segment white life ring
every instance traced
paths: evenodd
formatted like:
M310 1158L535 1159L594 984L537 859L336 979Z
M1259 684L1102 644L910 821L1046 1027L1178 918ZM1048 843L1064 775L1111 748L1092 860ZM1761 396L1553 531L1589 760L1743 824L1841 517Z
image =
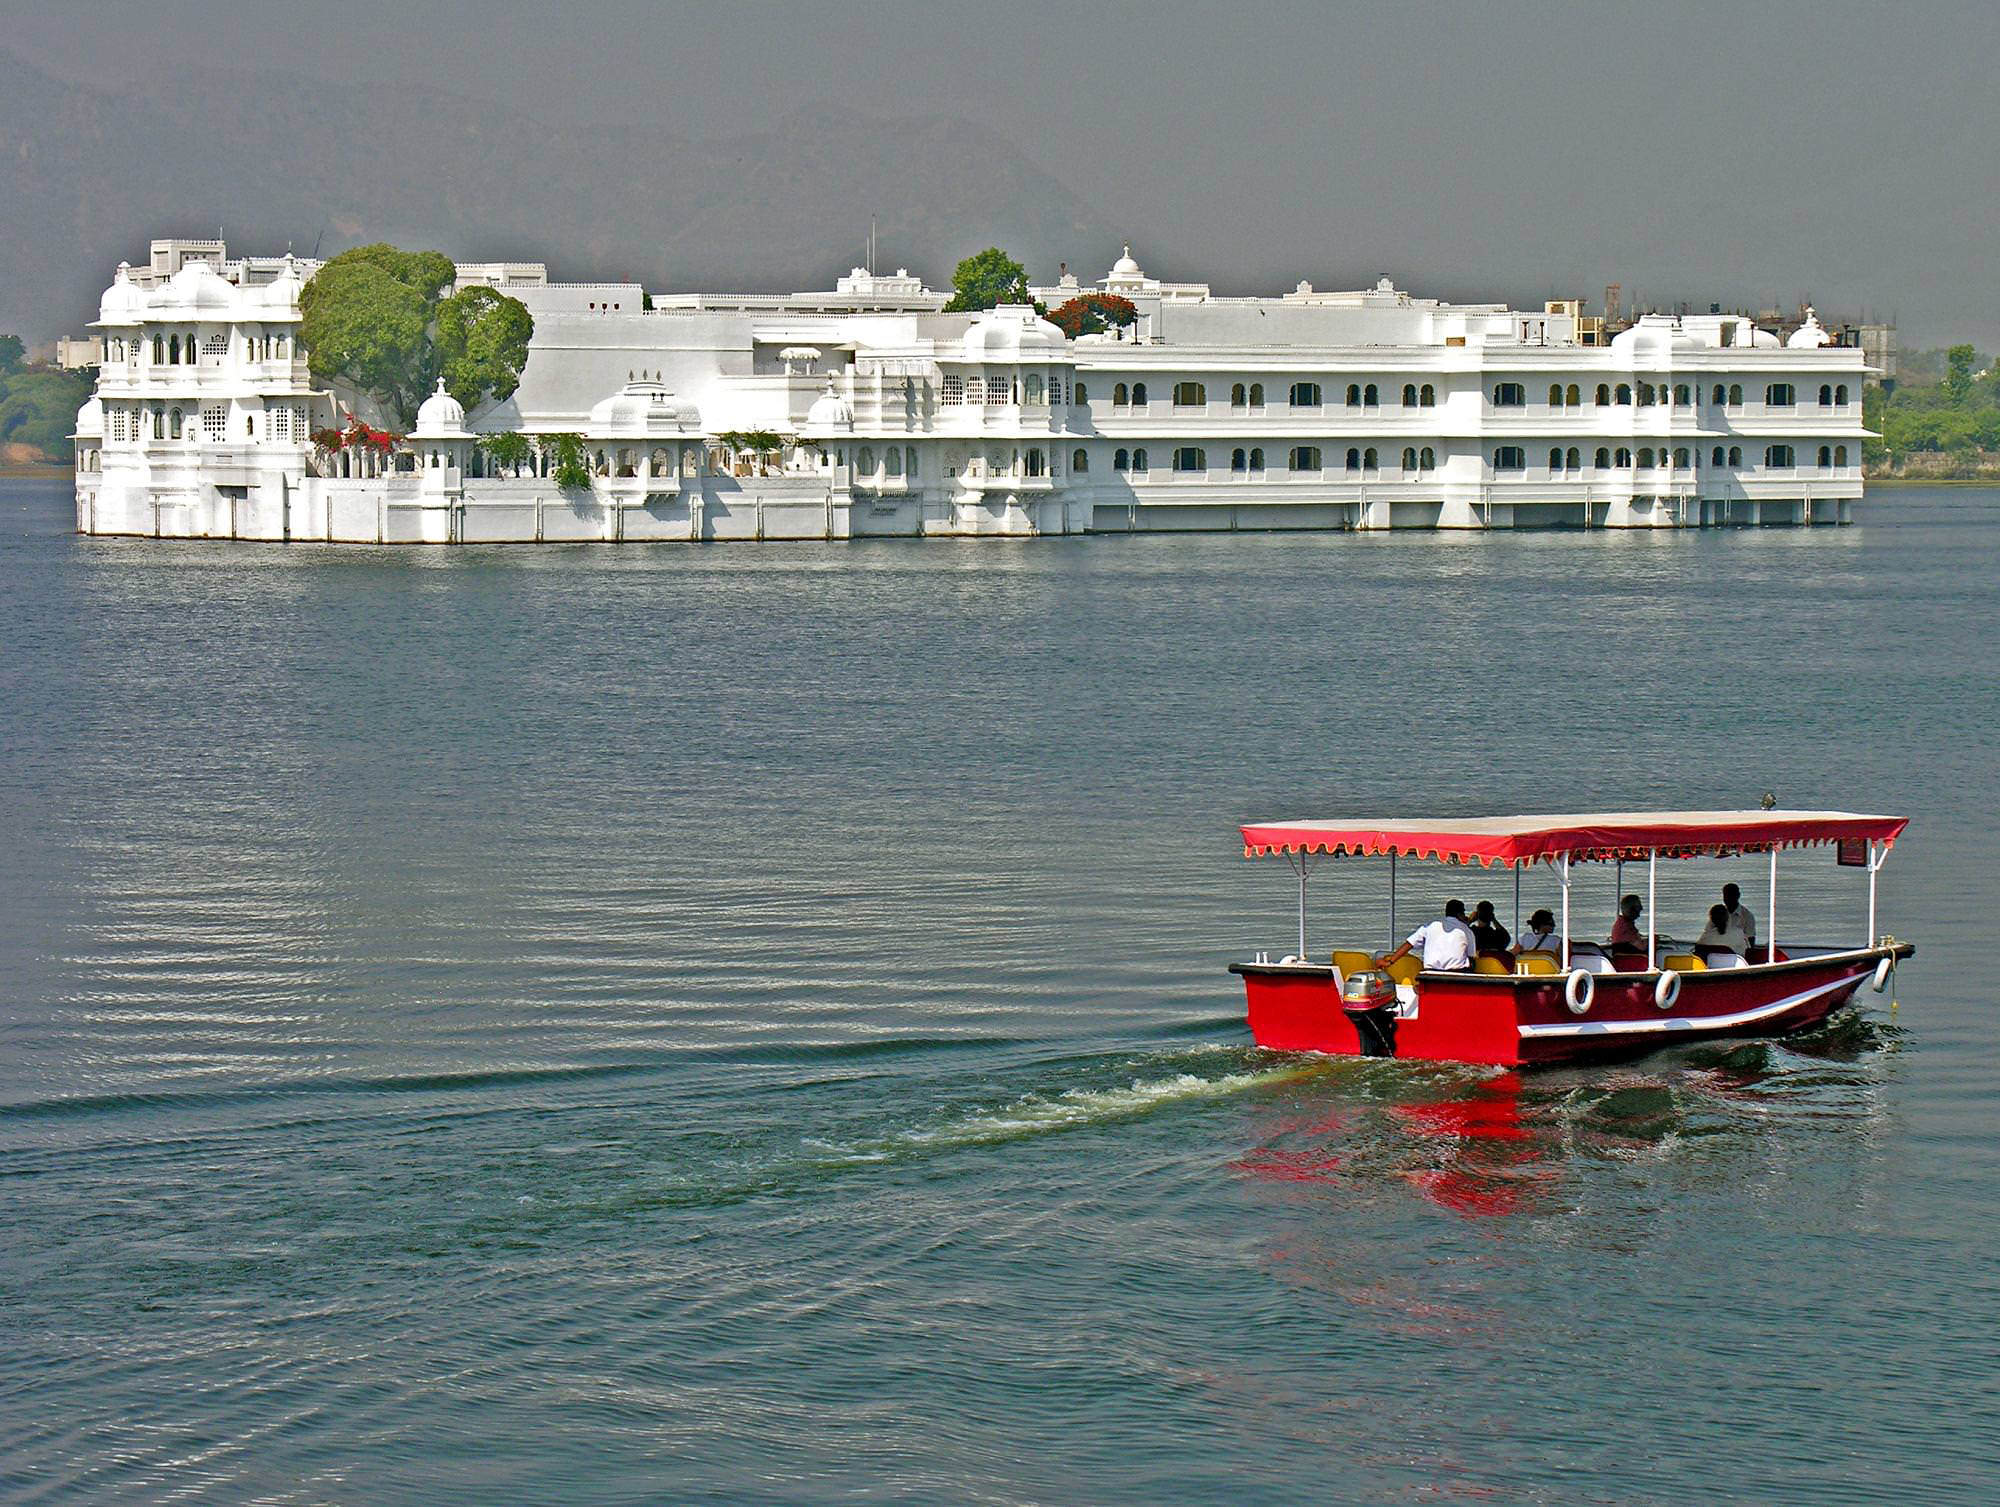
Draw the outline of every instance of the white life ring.
M1681 989L1681 976L1677 970L1664 969L1656 983L1653 996L1654 1004L1662 1011L1672 1009L1677 1000Z
M1594 974L1580 967L1572 970L1567 977L1564 989L1565 1004L1573 1014L1583 1015L1590 1009L1594 996Z
M1872 982L1873 992L1879 993L1884 992L1893 973L1894 965L1894 957L1884 957L1878 963L1873 973Z

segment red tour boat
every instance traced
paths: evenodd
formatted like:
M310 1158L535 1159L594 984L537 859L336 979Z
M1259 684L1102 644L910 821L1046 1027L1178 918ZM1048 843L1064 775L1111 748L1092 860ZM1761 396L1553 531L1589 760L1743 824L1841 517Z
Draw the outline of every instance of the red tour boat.
M1281 854L1299 876L1299 948L1293 956L1230 965L1246 982L1249 1024L1257 1044L1273 1048L1518 1066L1636 1055L1676 1041L1711 1037L1782 1034L1813 1026L1869 981L1878 992L1913 946L1876 932L1876 876L1908 819L1847 813L1759 811L1515 816L1457 821L1287 821L1243 826L1246 858ZM1395 944L1395 864L1401 858L1514 870L1517 911L1520 872L1536 864L1552 868L1563 895L1557 942L1509 961L1481 956L1465 971L1428 971L1412 956L1381 969L1373 951L1337 949L1323 962L1307 956L1305 925L1306 881L1318 855L1386 855L1390 858L1389 928ZM1768 853L1770 879L1761 939L1743 955L1719 953L1707 958L1653 930L1658 860ZM1778 860L1780 849L1837 844L1839 863L1868 871L1868 940L1861 946L1778 946ZM1615 958L1570 936L1570 887L1574 864L1646 862L1646 954Z

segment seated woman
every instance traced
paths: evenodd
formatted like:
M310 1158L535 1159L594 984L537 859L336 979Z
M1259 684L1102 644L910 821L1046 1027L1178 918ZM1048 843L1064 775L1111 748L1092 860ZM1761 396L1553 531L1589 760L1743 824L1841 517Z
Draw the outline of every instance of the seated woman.
M1526 930L1515 943L1512 950L1516 955L1528 951L1560 952L1561 944L1554 931L1555 919L1553 914L1547 907L1532 912Z
M1717 904L1710 907L1708 914L1708 925L1694 946L1695 955L1707 963L1719 956L1738 957L1735 945L1736 934L1731 933L1731 918L1726 905Z
M1606 952L1618 966L1634 958L1643 960L1647 951L1646 938L1636 927L1644 906L1636 894L1628 894L1620 901L1619 914L1604 945Z
M1474 935L1477 953L1512 961L1508 949L1511 935L1508 929L1498 921L1492 902L1484 900L1477 903L1470 924Z

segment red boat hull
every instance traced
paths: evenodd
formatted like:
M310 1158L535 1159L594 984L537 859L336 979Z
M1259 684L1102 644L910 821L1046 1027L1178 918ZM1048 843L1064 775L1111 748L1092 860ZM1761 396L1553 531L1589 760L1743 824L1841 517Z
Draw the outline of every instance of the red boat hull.
M1676 1042L1719 1037L1780 1035L1812 1027L1849 999L1873 974L1882 959L1910 956L1911 944L1898 943L1767 964L1683 973L1678 996L1666 1010L1655 1004L1659 972L1596 974L1588 1011L1574 1013L1565 1002L1565 977L1426 972L1416 976L1414 1005L1405 1005L1394 1024L1390 1056L1512 1066L1543 1065L1639 1055ZM1276 1049L1365 1056L1361 1032L1342 1007L1337 974L1330 966L1305 964L1234 964L1246 983L1249 1026L1258 1045Z

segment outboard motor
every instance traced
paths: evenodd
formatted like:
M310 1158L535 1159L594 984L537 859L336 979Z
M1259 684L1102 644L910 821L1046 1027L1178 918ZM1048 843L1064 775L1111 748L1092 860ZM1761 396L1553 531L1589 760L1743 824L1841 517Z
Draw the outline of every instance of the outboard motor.
M1392 1057L1396 1054L1395 1041L1398 1005L1395 982L1385 973L1369 970L1359 970L1343 979L1342 1009L1356 1030L1361 1056Z

